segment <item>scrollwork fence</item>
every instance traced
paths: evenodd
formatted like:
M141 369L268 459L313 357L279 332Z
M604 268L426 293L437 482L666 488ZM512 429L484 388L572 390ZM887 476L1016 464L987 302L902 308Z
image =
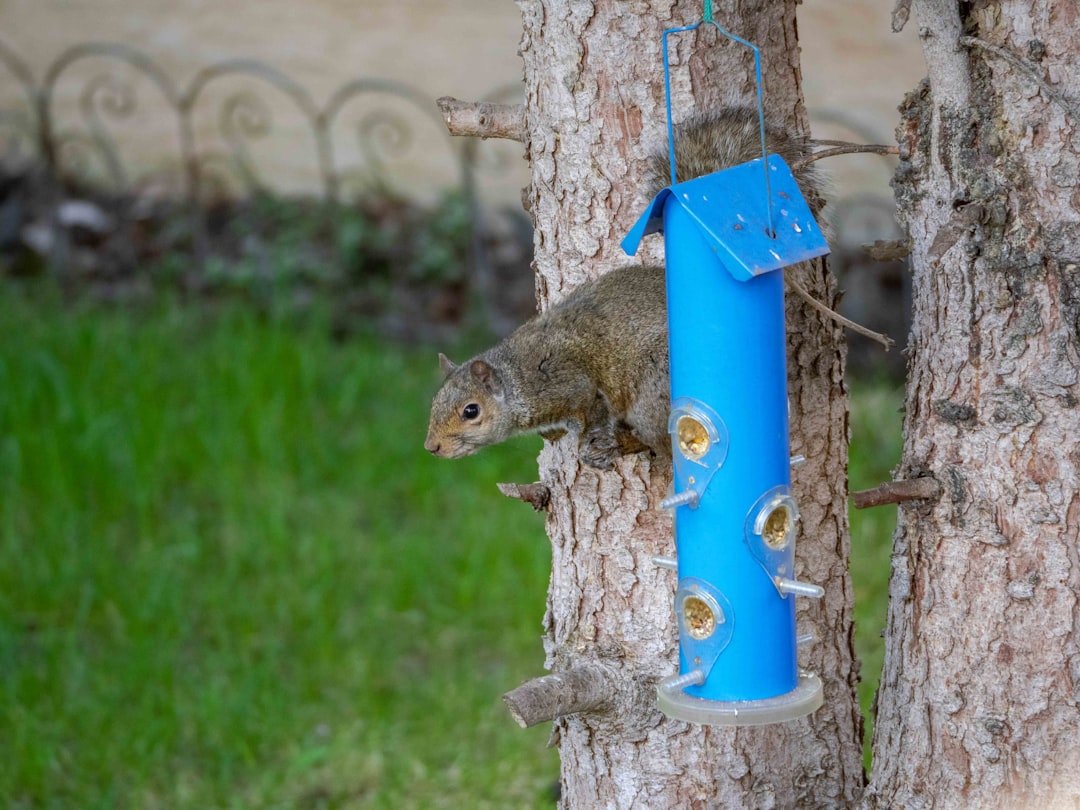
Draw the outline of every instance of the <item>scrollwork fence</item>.
M270 190L252 151L270 134L275 109L287 108L304 123L322 202L332 207L367 193L415 195L418 185L441 183L465 193L475 229L481 227L478 174L494 175L507 170L507 156L449 137L431 95L404 83L376 78L357 78L340 85L321 105L302 84L272 65L248 59L229 59L200 69L184 86L175 81L158 62L136 47L121 43L85 43L71 46L51 62L40 79L13 46L0 37L0 85L12 80L22 94L21 104L0 110L0 159L17 160L29 156L43 167L46 189L56 205L64 185L92 183L112 194L121 228L129 216L130 196L151 185L168 187L170 195L184 203L196 262L205 262L208 250L207 204L226 195L251 196ZM153 93L166 108L177 147L171 168L139 172L126 157L116 130L136 119L141 94ZM60 88L79 83L75 123L63 122L58 102ZM66 266L66 240L58 238L51 247L53 266ZM473 234L474 261L482 265L483 234ZM520 88L500 88L491 98L520 95ZM279 98L276 108L264 98L269 91ZM411 164L415 176L411 188L405 174Z
M210 215L215 199L260 196L280 185L280 177L265 179L256 151L270 139L276 114L297 117L308 165L314 168L316 197L333 210L366 195L413 196L436 185L461 191L469 218L467 281L495 331L505 332L532 307L531 280L526 269L531 248L530 227L522 213L480 205L486 187L504 177L520 156L519 145L450 138L430 93L397 81L361 77L342 84L320 104L304 86L275 66L248 59L229 59L199 69L186 84L177 83L157 61L133 45L105 42L74 44L49 63L40 79L13 46L0 37L0 87L13 81L22 103L0 108L0 166L27 155L43 168L46 209L56 215L66 187L88 183L111 194L110 207L118 232L133 231L135 203L144 189L154 186L178 202L189 232L190 253L196 267L203 269L211 250ZM888 195L863 193L832 201L836 238L832 264L855 304L874 313L905 311L881 304L882 297L906 299L911 293L903 266L867 268L859 246L869 233L881 239L893 235L892 202ZM140 95L154 95L167 112L164 119L176 149L166 169L142 170L126 154L127 132L138 121ZM62 223L53 221L48 246L50 264L59 271L69 265L70 242ZM882 133L866 131L845 112L823 110L814 115L815 122L842 126L864 140L879 140ZM505 86L489 94L486 100L512 102L521 97L520 86ZM507 239L517 245L508 270L490 248L495 244L504 255ZM878 324L896 336L906 333L905 321Z

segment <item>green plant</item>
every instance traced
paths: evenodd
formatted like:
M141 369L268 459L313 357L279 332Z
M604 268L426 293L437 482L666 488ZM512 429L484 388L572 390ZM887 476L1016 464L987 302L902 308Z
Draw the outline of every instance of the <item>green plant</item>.
M855 595L855 648L862 665L859 695L866 723L866 739L868 744L872 734L872 703L881 674L884 646L881 634L885 626L893 530L896 524L896 506L884 506L863 510L850 509L852 541L851 570ZM849 464L849 486L852 491L872 487L892 478L892 470L900 461L903 390L901 384L890 382L857 382L852 385L852 437ZM865 758L868 766L870 752L867 744Z
M94 310L6 290L0 314L0 624L0 727L4 728L0 797L14 807L445 807L543 804L556 770L543 733L524 734L506 718L497 695L537 671L548 553L538 517L494 492L496 480L528 480L532 452L518 444L453 464L431 458L421 448L428 398L437 378L432 357L369 341L336 346L317 320L301 327L227 303L208 310L161 303L145 311Z

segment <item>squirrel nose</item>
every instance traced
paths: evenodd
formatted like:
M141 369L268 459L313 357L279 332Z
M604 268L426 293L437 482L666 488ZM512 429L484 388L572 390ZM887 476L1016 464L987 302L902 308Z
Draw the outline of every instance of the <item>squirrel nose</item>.
M424 444L425 449L432 453L434 455L438 455L441 448L441 444L437 441L436 441L428 437Z

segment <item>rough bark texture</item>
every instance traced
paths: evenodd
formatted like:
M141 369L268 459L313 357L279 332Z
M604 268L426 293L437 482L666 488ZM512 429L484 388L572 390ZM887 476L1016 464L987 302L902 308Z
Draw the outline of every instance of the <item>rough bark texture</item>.
M670 518L656 509L670 482L670 468L638 457L621 460L613 473L600 473L578 464L574 438L546 446L540 457L542 480L551 493L548 527L553 549L553 569L546 624L548 665L556 673L597 661L621 674L621 686L610 711L571 715L555 722L553 737L561 750L563 806L576 808L747 807L849 807L862 789L861 723L854 691L857 674L851 643L852 590L847 575L846 459L847 418L840 330L797 300L788 305L792 452L810 460L795 473L794 489L802 514L798 578L824 585L827 596L799 612L800 632L813 632L818 640L802 662L824 678L826 705L811 718L776 726L738 730L702 727L666 719L656 708L653 682L677 669L677 644L673 608L675 573L654 566L651 555L675 553ZM618 244L642 209L644 157L666 141L660 51L662 29L700 20L701 3L664 0L520 0L524 26L522 45L527 91L526 128L533 183L525 196L534 216L538 298L545 307L583 281L630 260ZM761 46L769 109L796 130L805 130L793 1L717 3L716 20ZM746 103L754 98L752 59L746 49L722 42L710 31L673 42L675 107L684 115L730 101ZM821 300L834 295L819 264L801 279ZM662 241L655 240L644 260L657 261Z
M1018 0L1008 3L915 0L930 80L906 99L899 135L902 161L894 186L912 241L915 297L902 476L932 475L944 486L940 502L902 506L895 542L885 665L878 703L873 772L866 807L923 808L1074 808L1080 806L1080 555L1080 475L1078 383L1080 322L1080 122L1059 99L1080 100L1080 10L1074 0Z

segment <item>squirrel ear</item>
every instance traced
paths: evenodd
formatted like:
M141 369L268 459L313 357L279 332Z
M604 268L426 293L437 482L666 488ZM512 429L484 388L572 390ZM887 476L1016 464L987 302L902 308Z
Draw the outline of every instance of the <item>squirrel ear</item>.
M457 368L457 365L448 359L445 354L440 352L438 356L440 367L444 373L447 376Z
M489 394L497 399L502 399L504 395L503 385L496 371L490 364L483 360L477 359L472 362L470 366L470 372L473 379L476 383L486 390Z

